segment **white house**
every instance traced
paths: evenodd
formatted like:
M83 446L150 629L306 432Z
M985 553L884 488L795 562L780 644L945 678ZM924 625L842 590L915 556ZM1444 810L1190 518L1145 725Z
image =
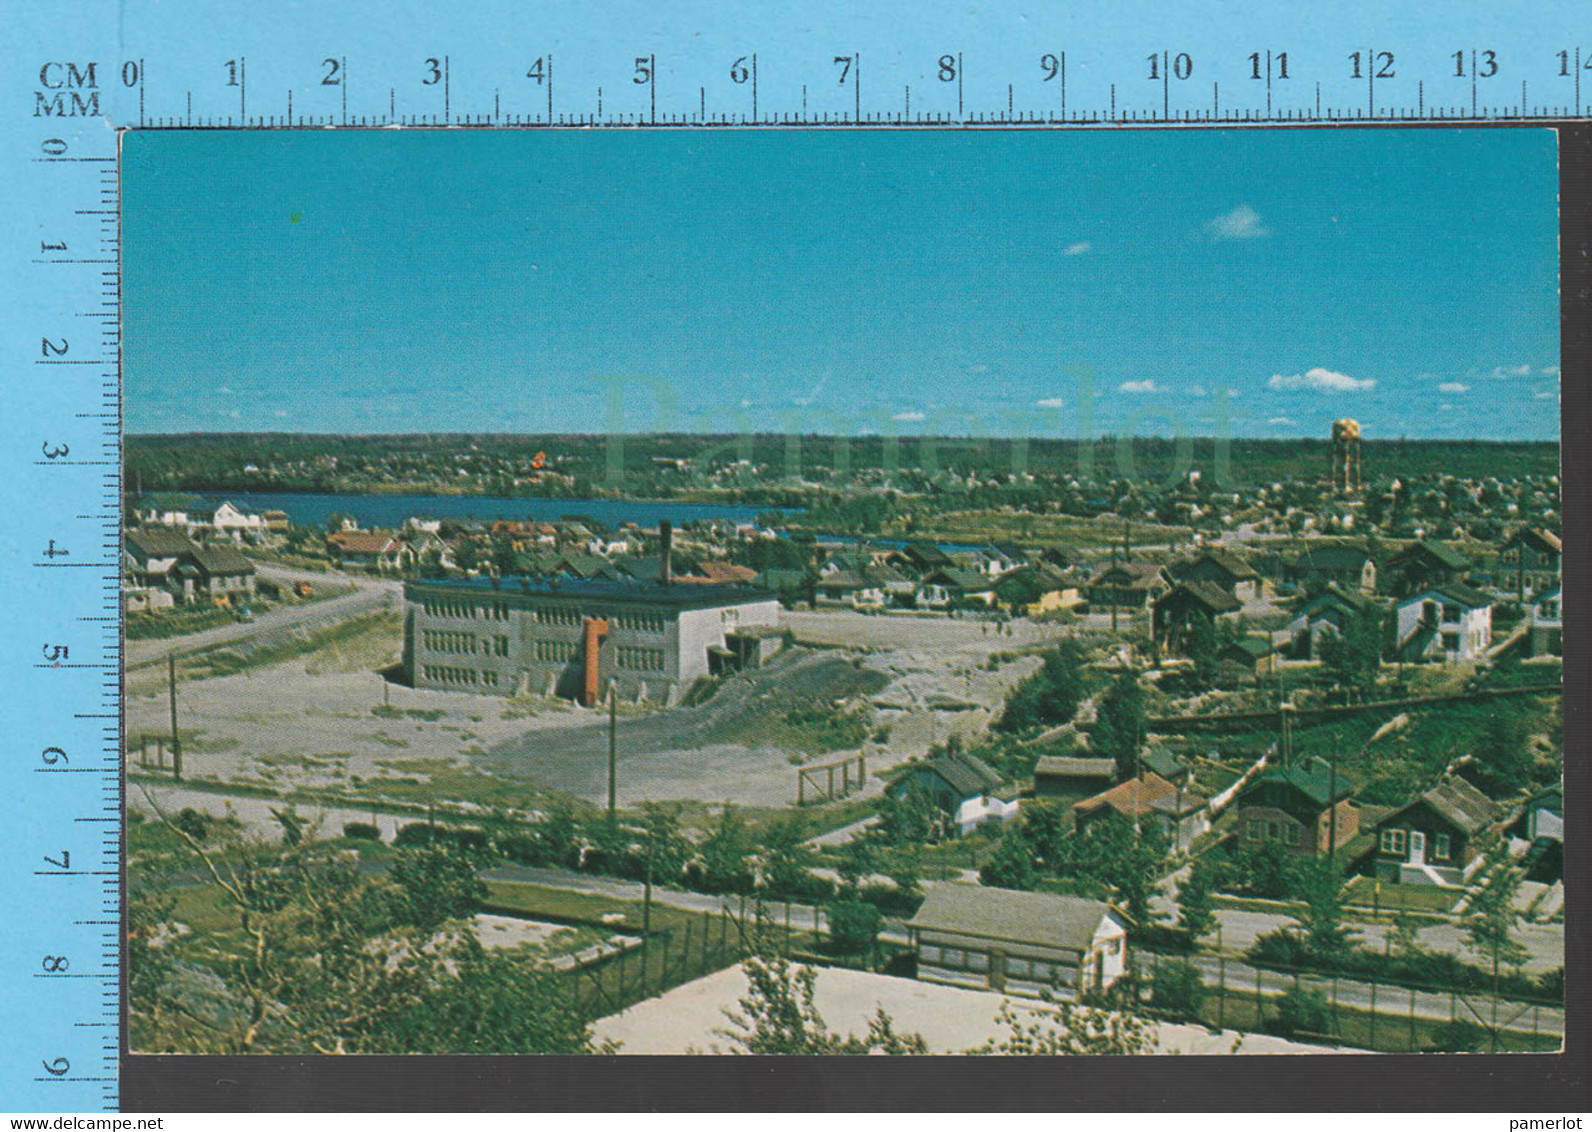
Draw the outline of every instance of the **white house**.
M962 800L952 817L962 835L971 833L986 821L1003 822L1011 820L1017 816L1021 800L1015 797L1006 799L992 793Z
M1107 989L1127 968L1126 917L1106 902L1041 892L1025 892L958 883L929 884L924 902L907 926L921 979L1019 994L1052 993L1057 999L1071 1000Z
M1467 661L1480 657L1492 644L1492 599L1463 583L1451 582L1417 591L1396 603L1398 655L1405 660L1438 659L1448 662Z

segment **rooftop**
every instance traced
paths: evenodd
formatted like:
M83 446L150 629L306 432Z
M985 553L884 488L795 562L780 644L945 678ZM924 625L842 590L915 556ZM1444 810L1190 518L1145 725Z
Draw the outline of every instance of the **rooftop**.
M1182 790L1153 771L1148 771L1138 778L1125 781L1098 795L1075 803L1074 810L1082 816L1105 805L1129 818L1156 812L1162 812L1178 816L1202 809L1208 801L1205 797L1188 790Z
M1035 767L1034 776L1102 777L1108 779L1114 777L1116 768L1115 760L1111 758L1098 758L1059 756L1041 756Z
M1336 772L1335 795L1332 790L1333 772L1328 763L1320 759L1310 759L1285 766L1280 765L1268 766L1243 793L1249 793L1254 787L1264 783L1283 783L1293 786L1318 805L1326 805L1330 797L1337 801L1352 796L1357 784L1341 771Z
M484 578L411 581L405 583L406 597L421 598L429 594L446 594L476 597L491 595L509 596L524 595L586 599L595 602L609 602L679 609L711 608L774 600L773 594L758 587L714 584L667 585L630 580L601 578L549 578L520 575L509 575L499 578Z
M1112 910L1102 901L1049 893L1027 892L957 883L938 883L927 886L926 899L908 925L913 928L963 933L1078 952L1086 951L1102 919Z

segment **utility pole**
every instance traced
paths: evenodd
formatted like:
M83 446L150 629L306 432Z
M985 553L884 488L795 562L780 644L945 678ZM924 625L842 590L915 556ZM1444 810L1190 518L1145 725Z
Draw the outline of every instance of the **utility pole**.
M616 821L616 804L617 792L616 769L617 735L617 686L611 683L609 698L608 788L608 817L611 824Z
M177 700L175 666L175 651L168 656L169 709L174 778L178 780L182 779L182 760L177 718Z
M1335 860L1337 823L1336 808L1336 774L1337 748L1334 744L1329 755L1329 859Z
M645 875L643 914L643 944L650 936L650 910L652 890L655 840L655 831L649 823Z

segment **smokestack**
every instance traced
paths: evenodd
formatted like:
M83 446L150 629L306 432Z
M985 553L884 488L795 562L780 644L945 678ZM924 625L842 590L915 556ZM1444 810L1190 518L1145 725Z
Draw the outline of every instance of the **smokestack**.
M665 519L660 522L660 584L667 586L672 582L672 524L669 520Z

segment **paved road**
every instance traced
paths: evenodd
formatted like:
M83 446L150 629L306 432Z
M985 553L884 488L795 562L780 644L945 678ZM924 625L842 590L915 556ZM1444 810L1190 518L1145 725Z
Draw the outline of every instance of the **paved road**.
M298 575L275 568L261 567L260 574L290 582L305 577L324 586L329 578L336 578L336 584L350 584L354 587L349 593L303 605L273 607L249 622L237 622L178 637L130 642L127 648L127 669L131 671L164 661L173 653L187 654L241 642L286 629L317 627L338 622L371 611L397 599L401 583L382 579L359 578L343 575Z

